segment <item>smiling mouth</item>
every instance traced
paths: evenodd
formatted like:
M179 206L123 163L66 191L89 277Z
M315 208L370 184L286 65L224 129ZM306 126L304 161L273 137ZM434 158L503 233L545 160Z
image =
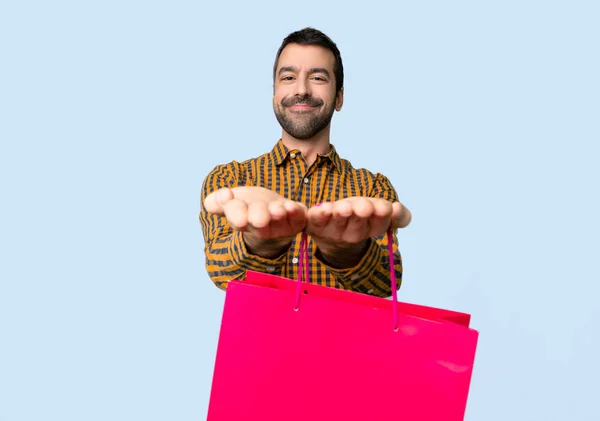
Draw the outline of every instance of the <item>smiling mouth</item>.
M289 110L298 111L306 111L315 109L316 107L311 106L306 104L295 104L287 108L291 109Z

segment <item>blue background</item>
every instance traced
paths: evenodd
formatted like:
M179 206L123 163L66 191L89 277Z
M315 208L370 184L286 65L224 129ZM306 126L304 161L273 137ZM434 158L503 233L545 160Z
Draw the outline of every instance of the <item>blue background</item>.
M156 1L3 1L0 10L0 421L61 420L199 420L206 415L224 293L213 286L205 272L202 237L198 219L200 186L205 175L218 163L249 158L270 150L281 134L271 107L273 59L287 33L312 25L331 36L341 49L346 73L345 106L333 119L332 142L352 164L387 174L414 215L412 226L399 233L406 271L400 300L470 312L481 335L467 413L467 420L599 420L600 324L598 253L600 102L600 5L593 1L460 1L328 3Z

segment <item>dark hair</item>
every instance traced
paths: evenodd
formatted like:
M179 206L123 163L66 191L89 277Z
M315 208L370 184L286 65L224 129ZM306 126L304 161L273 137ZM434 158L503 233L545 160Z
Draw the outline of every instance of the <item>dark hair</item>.
M301 30L289 34L283 41L277 53L274 65L273 74L274 81L276 76L277 66L281 53L286 46L290 44L309 45L313 45L323 47L330 50L333 54L335 59L334 67L334 71L336 82L336 93L339 93L343 87L344 77L343 65L340 52L334 42L326 35L322 32L313 28L308 27Z

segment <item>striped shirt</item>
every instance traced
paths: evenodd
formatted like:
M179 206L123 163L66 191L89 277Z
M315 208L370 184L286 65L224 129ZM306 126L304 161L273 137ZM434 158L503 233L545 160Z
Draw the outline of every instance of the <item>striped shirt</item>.
M354 169L350 162L340 157L332 144L328 154L318 155L316 160L309 168L297 149L289 150L280 139L270 153L242 162L233 162L216 166L205 179L202 186L201 203L212 192L223 187L258 186L272 190L287 198L304 204L309 208L318 203L334 201L349 197L359 196L385 199L391 201L398 201L396 192L388 178L381 174L374 174L365 169ZM226 289L228 281L244 279L247 270L268 273L292 279L297 279L301 234L297 235L287 252L275 259L269 259L250 254L246 249L241 232L233 230L227 223L226 218L208 213L202 205L199 217L205 244L206 268L210 278L219 288ZM388 298L391 294L390 272L386 234L371 240L365 255L356 267L344 269L330 267L320 258L313 241L308 237L308 249L310 278L311 282L325 286ZM402 262L396 235L394 233L394 259L398 289L402 279Z

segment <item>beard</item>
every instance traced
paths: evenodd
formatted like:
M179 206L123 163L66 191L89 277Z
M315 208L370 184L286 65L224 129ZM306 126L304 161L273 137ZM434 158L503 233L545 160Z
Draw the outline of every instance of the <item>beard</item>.
M305 104L314 107L321 107L324 102L320 99L307 96L305 97L295 97L282 100L280 105L274 104L274 111L277 119L283 130L296 139L309 139L315 136L328 126L331 121L335 108L334 102L330 107L323 109L315 108L314 110L286 113L286 108L298 104Z

